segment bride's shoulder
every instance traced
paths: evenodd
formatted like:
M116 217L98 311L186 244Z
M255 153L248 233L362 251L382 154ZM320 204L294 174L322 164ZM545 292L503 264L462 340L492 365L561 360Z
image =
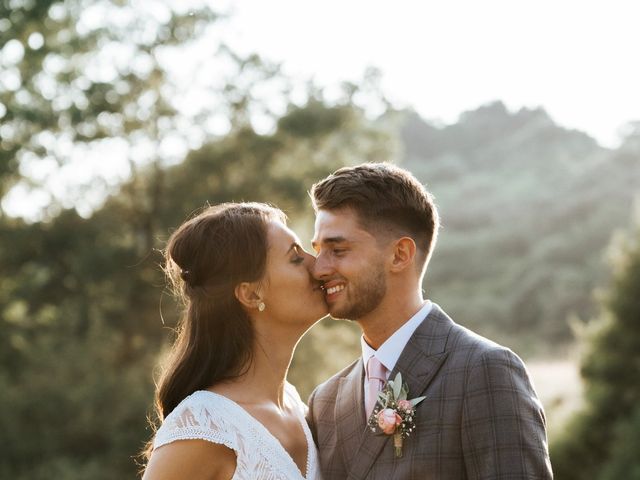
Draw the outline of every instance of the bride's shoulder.
M212 441L216 443L222 443L231 448L236 448L238 423L237 418L238 416L231 401L221 396L208 391L197 391L185 398L165 419L156 433L154 448L158 448L159 446L176 440L187 439L200 439Z
M236 469L236 455L234 451L223 444L195 439L180 439L183 441L175 441L155 449L145 469L143 480L155 480L180 478L199 479L227 479L232 477Z
M228 409L228 402L230 401L221 395L205 390L200 390L193 393L183 399L167 417L165 421L172 419L174 420L188 416L193 416L196 420L198 415L205 414L214 415L222 412Z

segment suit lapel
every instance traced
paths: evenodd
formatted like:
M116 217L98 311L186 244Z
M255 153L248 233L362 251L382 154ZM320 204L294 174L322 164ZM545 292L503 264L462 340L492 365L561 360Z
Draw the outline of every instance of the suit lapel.
M402 373L403 381L407 384L409 391L409 399L424 395L427 388L436 375L447 356L445 349L448 336L453 323L435 303L433 305L430 313L416 330L405 347L389 377L393 380L398 372ZM391 437L383 434L374 434L369 428L365 428L349 471L349 479L364 479L367 475L382 450ZM362 400L360 400L360 409L362 409ZM350 443L349 448L354 447Z
M345 377L340 379L335 406L335 417L337 432L337 441L341 448L345 465L347 466L351 464L353 460L352 456L360 444L362 433L366 426L365 419L363 392L364 371L361 357L355 364L350 373Z
M389 377L393 380L398 372L402 373L403 381L408 385L409 397L413 398L424 395L425 390L434 378L447 356L445 349L447 340L452 327L453 323L436 304L433 304L431 311L425 320L416 330L405 347Z

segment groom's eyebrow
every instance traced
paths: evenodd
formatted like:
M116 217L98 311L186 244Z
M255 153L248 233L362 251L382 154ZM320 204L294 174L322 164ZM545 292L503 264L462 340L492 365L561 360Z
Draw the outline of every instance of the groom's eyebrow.
M346 242L347 240L345 237L341 236L337 236L333 237L330 237L323 239L320 241L312 241L312 247L317 250L317 247L321 244L336 244Z

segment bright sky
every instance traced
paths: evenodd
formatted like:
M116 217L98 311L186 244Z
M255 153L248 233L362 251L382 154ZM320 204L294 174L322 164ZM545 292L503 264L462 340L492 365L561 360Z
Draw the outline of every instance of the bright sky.
M375 0L324 0L320 2L294 0L170 0L184 10L188 3L209 2L214 10L231 13L230 19L216 24L212 36L191 47L190 52L178 51L166 59L169 65L178 65L174 72L184 89L178 102L185 111L202 107L215 82L223 82L224 66L211 60L220 39L238 53L256 53L273 62L281 63L284 74L305 83L309 78L330 91L344 81L360 82L367 67L374 66L382 72L382 90L397 108L412 107L427 119L453 123L461 112L501 99L511 109L543 106L558 124L587 132L605 146L617 147L621 128L629 121L640 120L640 62L637 55L640 44L640 2L633 0L438 0L380 2ZM62 170L53 162L23 159L20 172L46 185L46 190L34 190L26 183L17 185L1 202L7 213L38 220L52 198L87 215L102 202L105 195L129 175L129 155L141 160L152 155L156 148L142 143L131 152L122 139L113 139L91 147L91 153L76 149ZM160 147L167 157L181 158L188 146L167 138ZM226 116L213 116L205 128L223 134L229 126ZM162 16L157 3L140 1L136 8L146 8L145 14ZM97 175L105 185L87 190L87 184ZM86 14L85 22L102 21L102 16ZM267 91L267 100L279 101ZM196 148L199 140L195 137L190 147ZM101 161L107 155L111 162Z
M284 71L294 77L313 78L321 85L332 85L344 80L358 80L367 66L377 66L383 73L382 87L388 97L399 106L412 106L425 118L454 122L460 113L499 98L512 108L543 106L560 125L586 131L604 145L616 147L620 127L632 120L640 120L640 62L638 58L640 43L640 2L632 0L539 0L526 2L515 0L459 0L419 1L325 0L318 2L295 0L210 0L214 9L225 5L235 12L224 36L232 47L245 52L256 52L270 60L283 63Z

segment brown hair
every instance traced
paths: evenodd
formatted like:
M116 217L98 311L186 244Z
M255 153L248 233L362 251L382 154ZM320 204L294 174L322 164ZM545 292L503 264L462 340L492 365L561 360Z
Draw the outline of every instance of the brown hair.
M157 417L162 420L187 396L195 391L204 389L218 382L241 375L251 363L254 333L250 319L235 295L235 287L240 283L257 281L264 277L268 250L267 237L268 221L275 220L285 222L286 218L283 212L267 205L256 203L227 203L208 208L181 225L170 237L165 252L165 270L171 286L184 305L184 312L177 329L177 336L157 387L155 402ZM146 456L150 455L151 449L147 446Z
M439 226L439 218L433 197L409 171L388 163L366 163L353 167L346 167L340 169L314 185L311 190L312 201L315 210L333 210L348 208L355 210L362 227L379 237L386 234L411 236L422 255L422 268L426 265L436 240Z

